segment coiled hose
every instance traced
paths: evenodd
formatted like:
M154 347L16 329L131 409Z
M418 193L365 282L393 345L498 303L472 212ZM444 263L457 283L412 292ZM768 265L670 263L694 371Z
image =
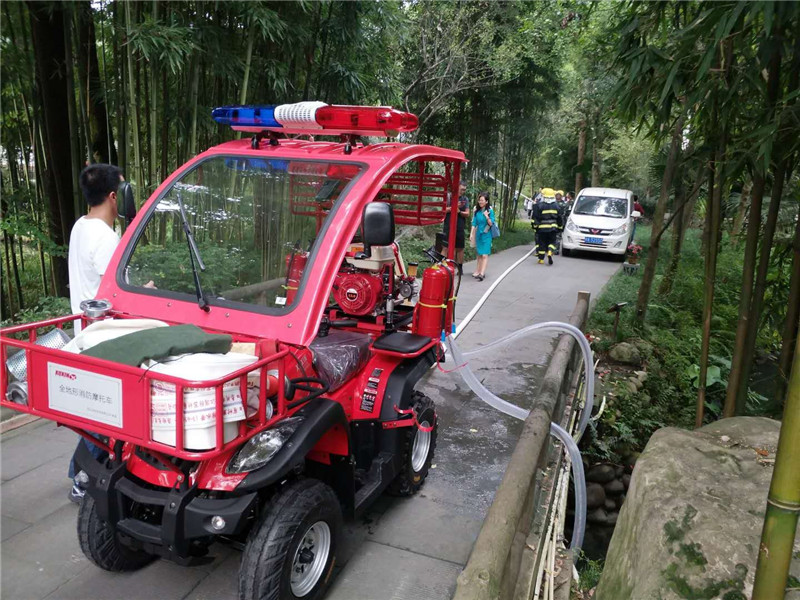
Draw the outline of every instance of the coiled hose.
M530 411L505 401L488 390L477 378L465 360L466 356L474 356L491 348L511 341L536 330L551 329L562 331L572 336L577 341L582 353L586 388L586 398L579 425L577 440L581 438L590 418L593 406L594 388L593 363L591 349L583 333L576 327L570 324L561 322L546 322L531 325L471 351L463 354L451 335L446 338L447 345L456 364L460 366L458 370L468 387L487 404L508 415L524 421L529 415ZM575 520L570 548L574 551L580 549L584 538L586 519L586 485L581 456L575 440L565 430L555 423L551 423L550 434L562 441L570 458L575 494Z

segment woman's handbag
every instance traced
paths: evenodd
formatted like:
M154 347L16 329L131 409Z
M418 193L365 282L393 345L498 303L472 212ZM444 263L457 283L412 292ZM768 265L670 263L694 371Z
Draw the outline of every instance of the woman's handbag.
M500 237L500 231L496 223L492 223L490 230L492 238L494 239Z
M471 248L475 248L476 246L476 229L473 227L471 230L469 238L469 244Z

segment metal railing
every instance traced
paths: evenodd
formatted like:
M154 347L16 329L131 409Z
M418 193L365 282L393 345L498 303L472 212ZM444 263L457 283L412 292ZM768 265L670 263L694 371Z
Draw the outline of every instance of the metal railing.
M566 425L569 417L570 392L580 365L580 352L574 339L566 334L560 336L519 439L465 568L459 576L453 600L527 600L533 597L537 572L543 565L551 505L555 496L555 481L561 469L561 453L556 451L550 433L550 422ZM568 322L582 330L585 325L590 307L590 293L579 292L577 302Z

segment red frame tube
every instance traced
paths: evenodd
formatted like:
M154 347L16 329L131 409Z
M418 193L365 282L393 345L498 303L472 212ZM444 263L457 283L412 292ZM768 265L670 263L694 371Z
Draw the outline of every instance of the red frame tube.
M7 328L0 331L0 355L4 360L10 347L19 348L26 352L28 372L32 372L35 361L80 363L80 368L91 373L117 378L124 382L123 403L141 404L142 410L132 409L126 413L134 422L126 422L123 429L51 409L47 406L46 384L38 383L29 389L29 405L21 405L6 400L8 380L4 361L0 368L0 406L6 406L17 411L43 417L68 427L98 445L96 438L89 435L89 431L134 444L152 451L189 460L202 460L214 457L244 442L264 427L288 415L283 381L285 372L283 361L290 351L287 347L229 374L212 380L190 380L163 374L154 374L146 370L101 359L43 347L28 341L12 339L6 334L26 332L29 340L36 339L36 330L80 319L78 314ZM185 388L215 388L216 443L213 449L202 451L191 451L184 448L185 433L184 428ZM242 422L247 422L246 397L247 375L254 371L259 371L259 408L256 420L259 426L249 431L240 430L240 435L230 442L224 443L224 427L223 388L226 383L237 380L244 391L245 418ZM151 390L154 381L174 384L176 391L176 447L153 441ZM278 407L270 420L266 419L268 377L267 372L270 366L278 369Z

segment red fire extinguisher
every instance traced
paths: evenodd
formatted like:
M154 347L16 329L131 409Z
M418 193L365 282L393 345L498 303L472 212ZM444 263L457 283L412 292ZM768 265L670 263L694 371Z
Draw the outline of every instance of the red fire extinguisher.
M454 274L450 268L444 265L434 265L424 272L419 298L414 310L414 316L412 322L412 333L436 339L440 337L443 330L449 333L452 321L452 301Z
M296 295L308 258L308 254L302 251L296 251L286 256L287 270L287 274L285 283L286 297L286 304L291 305Z

